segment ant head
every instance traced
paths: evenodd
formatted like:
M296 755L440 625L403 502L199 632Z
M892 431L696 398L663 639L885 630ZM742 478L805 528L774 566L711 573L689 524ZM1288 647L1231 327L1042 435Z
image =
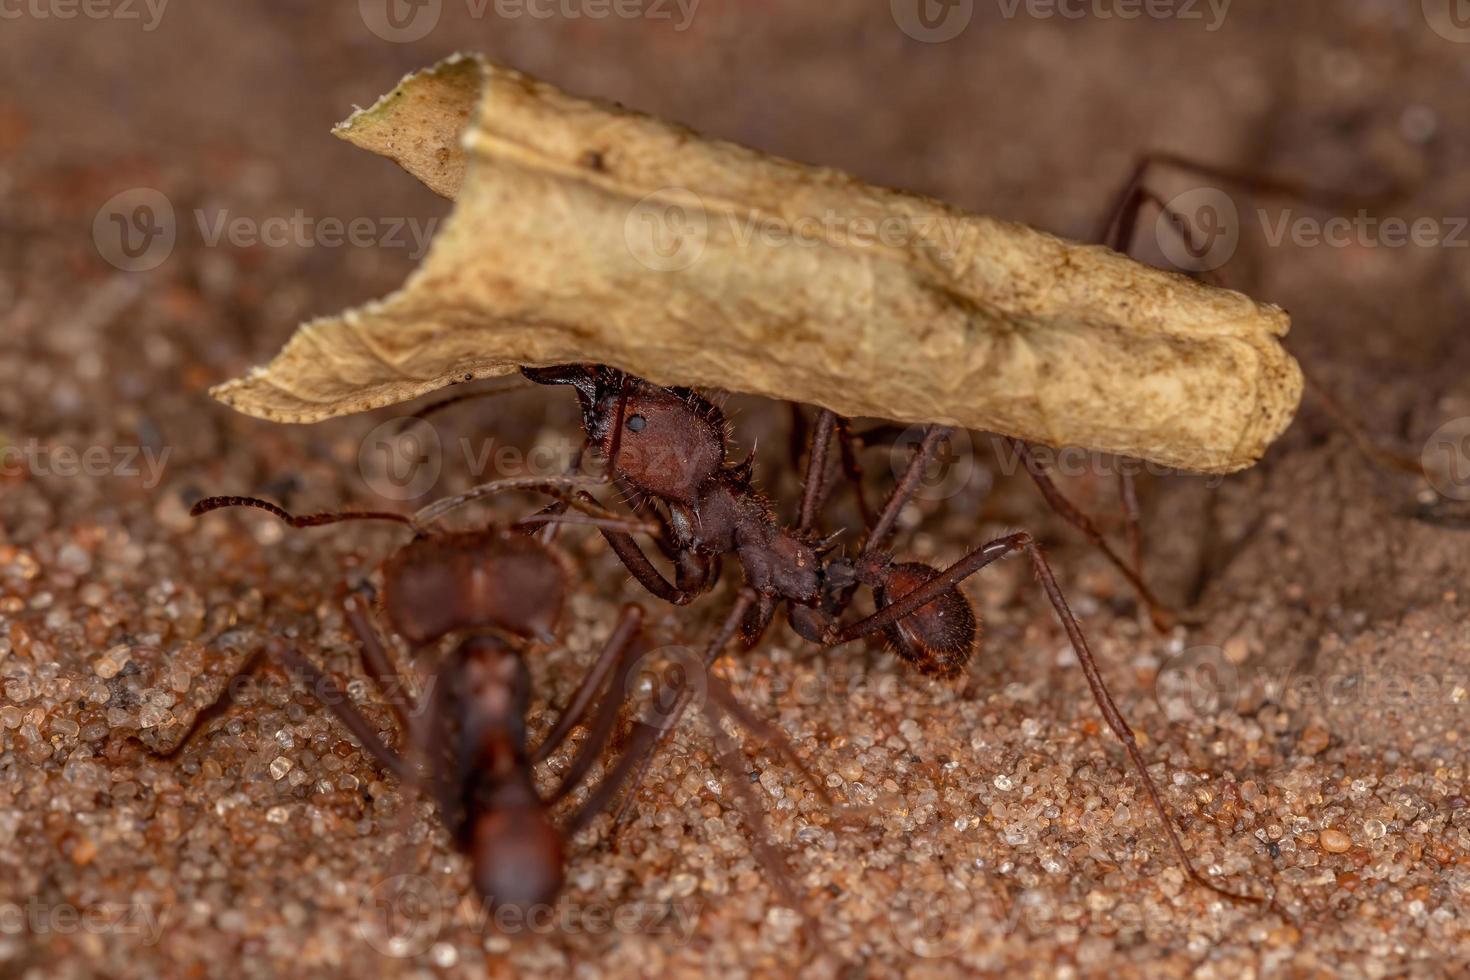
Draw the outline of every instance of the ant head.
M617 474L634 487L660 499L692 506L698 501L698 490L720 471L726 460L725 417L713 404L686 389L662 388L604 366L577 365L544 369L522 369L526 377L540 384L565 384L574 387L582 404L584 429L599 454L613 459Z
M400 550L384 564L383 608L394 629L413 645L424 645L460 629L497 629L519 638L553 641L567 590L566 572L556 554L533 537L496 528L481 531L421 537Z
M616 456L613 463L618 474L636 488L663 500L693 506L698 502L700 489L719 473L726 460L724 417L715 406L691 392L671 390L635 381L623 396L616 390L604 394L598 405L598 428L588 431L603 456ZM615 435L621 401L621 433Z
M490 807L475 816L469 830L473 881L480 894L500 905L522 908L551 904L563 885L565 861L563 840L546 809L537 802L528 802L523 805Z

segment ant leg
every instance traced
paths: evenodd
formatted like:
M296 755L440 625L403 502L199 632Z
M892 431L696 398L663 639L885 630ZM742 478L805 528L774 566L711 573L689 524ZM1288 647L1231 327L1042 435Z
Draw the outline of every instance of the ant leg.
M1155 167L1168 167L1238 187L1252 193L1269 197L1286 197L1329 208L1383 203L1402 193L1402 189L1396 188L1370 195L1355 195L1316 188L1294 182L1248 173L1197 161L1171 153L1151 152L1139 157L1129 177L1115 197L1094 240L1118 251L1128 252L1143 205L1150 201L1161 204L1159 196L1147 188L1146 179Z
M756 716L737 699L726 684L712 674L707 677L708 690L712 701L742 727L776 752L811 786L823 803L834 810L836 806L826 787L796 755L790 740L780 729Z
M899 515L915 494L925 471L936 456L939 446L949 433L949 427L932 425L926 428L924 436L911 458L908 466L889 496L881 512L869 533L862 549L864 555L880 550L885 546L895 529Z
M603 477L565 476L536 476L507 478L482 484L456 495L438 500L424 507L414 515L413 521L417 527L427 527L454 510L484 497L507 492L530 492L542 494L567 503L574 508L598 517L617 520L619 515L591 504L574 500L571 495L575 491L591 486L603 485L609 481Z
M1133 568L1137 570L1141 577L1143 566L1143 544L1142 531L1135 479L1130 472L1123 470L1119 472L1118 485L1118 492L1124 511L1125 525Z
M633 738L639 744L648 743L631 786L635 787L642 782L664 737L674 730L694 694L686 683L677 687L675 700L667 710L656 704L651 710L652 720L643 720ZM713 664L720 656L757 600L756 592L748 587L741 589L725 620L705 649L702 666L702 678L708 678ZM631 805L635 794L629 791L614 817L614 825L619 824ZM619 766L634 754L631 747ZM615 791L608 793L608 800ZM607 801L603 800L601 806L605 806Z
M533 765L545 760L563 743L569 733L582 719L612 667L634 648L633 641L643 622L643 610L634 604L625 606L618 624L605 643L602 651L561 714L555 726L530 757Z
M854 489L861 517L865 528L871 529L875 520L864 490L864 473L855 449L861 442L852 432L848 420L839 417L837 421L839 445L843 471Z
M396 777L405 782L411 782L414 777L407 763L380 739L374 726L351 704L345 691L330 677L321 671L293 647L279 640L272 640L268 645L269 653L302 676L314 694L345 726L365 751Z
M809 444L797 530L799 536L811 530L830 487L825 479L828 463L830 446L837 423L837 414L824 408L819 414Z
M810 426L803 411L801 403L796 402L787 402L791 421L791 427L788 445L789 464L793 471L801 468L804 447L808 446L810 442L809 433Z
M772 878L773 885L783 904L802 913L803 920L807 921L805 910L793 884L782 853L770 843L768 828L758 799L750 786L740 754L723 729L720 715L713 703L706 701L701 707L716 746L716 754L740 803L741 809L752 839L752 846L758 860Z
M1050 507L1062 518L1081 532L1118 570L1127 580L1147 606L1156 629L1165 633L1173 626L1174 616L1155 596L1142 577L1141 568L1129 565L1111 546L1091 518L1061 493L1039 459L1034 456L1026 442L1008 437L1007 442L1012 446ZM1141 548L1136 539L1137 529L1134 525L1130 530L1130 540L1135 541L1135 549Z
M562 799L580 785L601 755L611 738L620 712L625 701L633 669L645 647L635 642L625 643L617 659L613 678L598 708L585 741L573 759L561 781L548 799L552 804Z
M343 602L347 621L359 642L361 655L364 667L388 702L402 732L407 733L409 729L408 717L402 702L403 686L398 680L398 672L367 612L357 595L351 595Z
M200 733L210 729L218 719L227 713L234 700L233 693L236 682L245 678L257 669L264 656L264 647L259 647L248 654L221 689L214 701L198 710L187 731L171 744L154 748L157 754L165 758L174 756L189 746Z
M702 556L695 556L688 552L676 552L675 559L678 563L677 584L669 582L647 556L628 530L636 530L623 521L623 527L617 528L611 523L598 526L614 553L638 582L654 596L675 605L687 605L706 591L711 584L711 562ZM590 495L579 491L576 498L592 502ZM667 524L660 515L660 526L667 530Z
M1169 842L1181 867L1193 881L1211 891L1233 900L1258 903L1271 900L1232 892L1205 879L1194 867L1179 838L1172 819L1151 776L1132 730L1117 707L1104 681L1092 651L1049 566L1031 535L1021 532L982 545L930 580L876 613L844 629L834 630L827 640L828 645L837 645L862 637L896 622L988 565L1016 551L1026 551L1041 586L1063 626L1096 702L1106 722L1122 743L1134 769L1163 825Z

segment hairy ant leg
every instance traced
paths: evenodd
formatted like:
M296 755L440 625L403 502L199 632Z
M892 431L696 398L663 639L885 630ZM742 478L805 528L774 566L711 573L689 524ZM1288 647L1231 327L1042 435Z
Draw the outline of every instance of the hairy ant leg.
M717 757L737 798L752 840L752 845L759 863L765 868L782 903L802 913L803 922L810 924L810 920L792 882L784 860L784 854L770 843L769 830L758 799L745 776L745 770L740 753L724 730L722 724L723 717L713 701L705 700L701 708L716 748Z
M589 727L589 734L583 745L571 762L558 785L549 798L553 802L561 800L578 787L593 767L613 735L624 700L630 688L629 679L640 657L646 650L645 645L626 643L616 660L616 666L608 691Z
M857 453L860 440L852 431L850 423L847 419L839 417L837 423L839 447L843 469L846 477L854 489L860 515L865 529L871 528L876 520L869 503L864 485L864 472Z
M381 740L375 726L352 705L346 691L329 675L322 671L292 646L278 639L272 639L267 648L270 655L288 667L290 671L302 677L317 699L333 713L364 750L388 771L401 780L411 781L413 774L408 763Z
M672 556L676 563L676 580L671 583L648 557L632 536L632 532L648 530L647 526L633 526L624 521L625 527L618 528L610 523L598 526L609 546L635 580L654 596L673 605L687 605L713 586L714 564L708 557L688 552L675 552ZM555 523L564 519L550 515L537 515L520 522L525 526ZM659 541L668 524L661 522L654 539ZM590 502L590 495L582 494Z
M1131 565L1116 552L1089 515L1077 508L1057 487L1044 466L1025 442L1015 439L1007 439L1048 504L1056 513L1082 533L1128 581L1148 608L1154 626L1160 632L1167 632L1174 626L1175 616L1154 594L1142 577L1140 564ZM1141 531L1137 518L1137 504L1130 477L1120 473L1120 495L1128 521L1128 535L1136 556L1141 554Z
M532 764L543 761L558 749L575 726L580 723L614 665L622 661L629 651L636 650L633 640L642 627L644 613L640 606L628 604L624 608L618 624L605 642L601 652L558 717L557 723L531 755Z
M656 752L665 737L676 727L693 696L693 690L685 684L672 690L673 700L667 707L657 704L651 707L649 717L641 722L637 735L651 740L632 786L641 785ZM702 659L703 678L708 678L712 667L758 601L758 594L748 587L741 589L721 626L706 646ZM614 826L620 826L636 795L630 791L613 817Z
M358 641L361 658L367 673L386 697L401 729L405 733L409 732L409 719L402 703L403 686L397 679L399 674L359 594L349 595L344 602L345 619Z

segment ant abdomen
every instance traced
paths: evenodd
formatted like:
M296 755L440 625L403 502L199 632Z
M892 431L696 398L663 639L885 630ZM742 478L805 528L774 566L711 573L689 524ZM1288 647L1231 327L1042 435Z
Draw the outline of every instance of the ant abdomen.
M972 654L978 633L978 622L968 599L955 586L885 629L886 638L896 653L923 673L938 676L954 676L965 668ZM923 585L940 572L922 562L889 563L875 570L874 593L880 609Z

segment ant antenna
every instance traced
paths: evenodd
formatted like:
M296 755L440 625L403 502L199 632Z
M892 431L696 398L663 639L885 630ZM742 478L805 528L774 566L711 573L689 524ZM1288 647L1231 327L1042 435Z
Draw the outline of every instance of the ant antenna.
M537 476L509 478L479 485L454 496L440 499L426 506L414 515L412 523L419 526L426 526L438 522L447 514L471 502L500 493L520 491L539 493L564 502L586 514L609 521L622 521L625 517L572 496L572 491L605 483L606 479L598 477Z
M385 512L363 511L328 512L303 515L294 515L277 505L262 499L243 496L215 496L201 499L191 507L190 516L196 518L213 511L229 508L242 507L257 509L271 514L293 528L301 529L351 521L382 521L398 523L418 529L418 525L413 519L400 514Z

